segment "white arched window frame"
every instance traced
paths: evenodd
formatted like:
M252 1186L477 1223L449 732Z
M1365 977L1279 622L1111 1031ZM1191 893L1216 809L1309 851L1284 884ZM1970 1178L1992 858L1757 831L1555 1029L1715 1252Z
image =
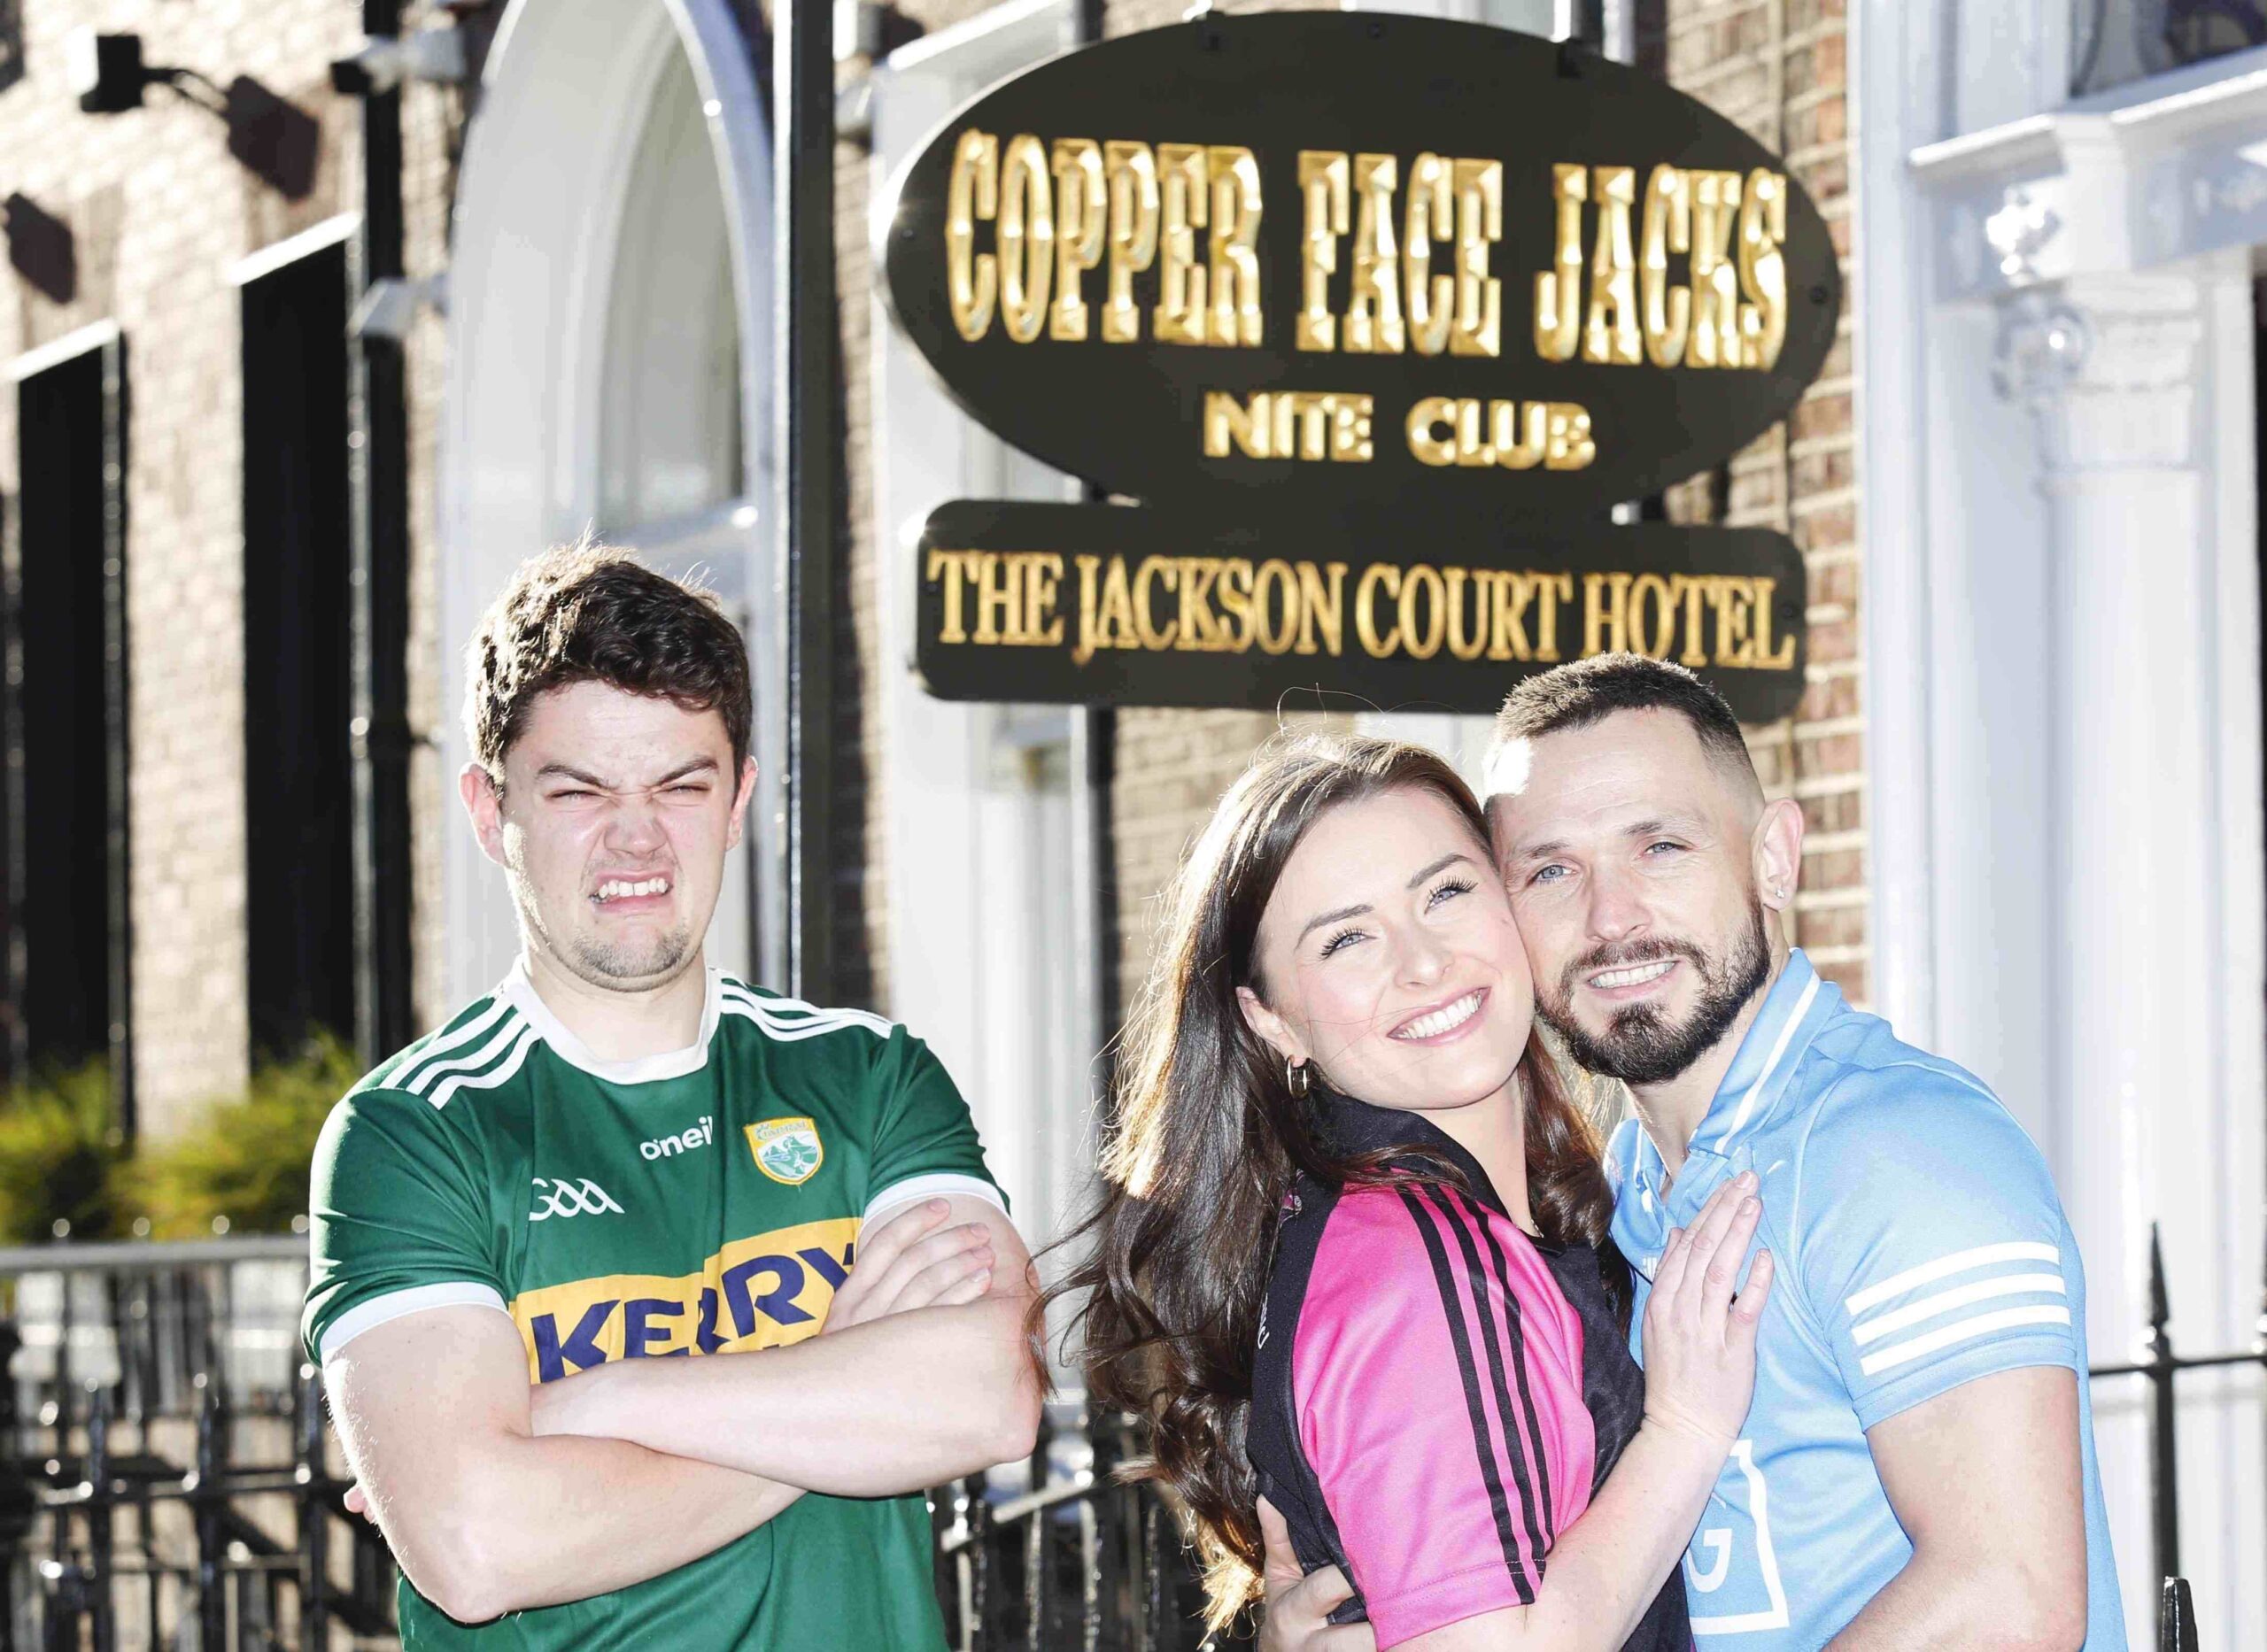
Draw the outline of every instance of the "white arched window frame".
M771 322L770 140L746 39L727 0L513 0L487 58L479 111L468 135L454 223L440 509L444 942L450 1001L484 992L507 968L519 940L509 894L461 825L455 776L470 754L462 730L462 647L480 615L521 560L592 527L637 547L667 573L700 575L741 624L750 649L759 781L746 845L731 861L708 948L711 961L783 979L785 943L776 901L760 896L783 886L785 758L783 622L776 553L758 519L771 469L768 417ZM673 436L638 425L659 362L704 354L700 321L717 338L731 333L721 383L694 385L696 406L737 421L737 464L721 464L705 434L681 422ZM703 451L714 482L607 487L642 450L648 474ZM686 293L711 277L720 227L730 282L700 314L685 313ZM715 198L704 211L687 123L706 135ZM672 261L670 235L699 244ZM671 108L690 89L698 112ZM672 198L651 198L657 180Z

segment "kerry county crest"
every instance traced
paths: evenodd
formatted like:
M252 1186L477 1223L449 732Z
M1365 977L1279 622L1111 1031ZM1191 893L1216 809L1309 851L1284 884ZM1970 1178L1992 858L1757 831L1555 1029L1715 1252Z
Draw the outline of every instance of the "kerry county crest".
M797 1185L809 1179L821 1168L825 1152L813 1118L803 1116L772 1119L743 1127L757 1167L769 1177L784 1185Z

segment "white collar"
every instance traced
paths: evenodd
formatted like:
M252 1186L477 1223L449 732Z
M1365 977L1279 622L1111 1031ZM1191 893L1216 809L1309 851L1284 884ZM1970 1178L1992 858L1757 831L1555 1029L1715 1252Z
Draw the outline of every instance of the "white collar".
M694 1042L682 1048L624 1061L600 1060L546 1005L532 982L522 956L496 990L496 996L518 1009L557 1056L586 1073L613 1085L637 1085L684 1077L700 1069L706 1064L708 1048L720 1020L722 971L711 966L705 970L704 1002L700 1028Z

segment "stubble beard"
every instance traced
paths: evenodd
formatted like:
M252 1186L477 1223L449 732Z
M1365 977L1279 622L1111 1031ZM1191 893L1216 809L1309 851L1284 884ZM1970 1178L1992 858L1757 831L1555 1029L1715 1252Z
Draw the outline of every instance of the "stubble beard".
M1751 902L1751 923L1726 953L1714 955L1689 942L1658 940L1598 948L1566 968L1552 992L1537 986L1537 1011L1566 1043L1570 1056L1584 1069L1634 1085L1663 1083L1678 1077L1720 1041L1769 977L1770 953L1765 908ZM1637 1004L1613 1012L1603 1031L1595 1033L1579 1024L1571 1008L1580 978L1605 969L1639 965L1673 956L1689 963L1702 985L1699 998L1681 1023L1672 1023L1654 1003Z
M672 977L679 971L692 948L690 931L682 925L632 942L604 940L585 935L574 938L573 953L577 973L593 984L615 988L625 983L649 983L658 977Z
M555 926L544 922L544 906L538 899L534 881L521 864L507 863L521 915L523 932L531 944L537 938L561 964L589 985L610 991L644 989L678 975L694 946L691 926L682 924L633 939L613 940L570 927L573 921Z

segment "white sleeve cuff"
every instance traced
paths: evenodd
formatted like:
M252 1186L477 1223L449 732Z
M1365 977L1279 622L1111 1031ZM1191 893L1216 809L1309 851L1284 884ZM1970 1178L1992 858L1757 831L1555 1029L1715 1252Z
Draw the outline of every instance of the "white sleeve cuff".
M504 1301L492 1286L476 1281L451 1281L403 1289L366 1301L339 1316L322 1332L319 1350L325 1363L354 1338L375 1327L395 1319L428 1309L455 1306L482 1306L509 1314Z
M896 1181L872 1194L862 1217L864 1224L870 1227L878 1215L909 1203L933 1197L965 1196L978 1199L1007 1213L1005 1200L997 1188L986 1179L963 1173L931 1173Z

